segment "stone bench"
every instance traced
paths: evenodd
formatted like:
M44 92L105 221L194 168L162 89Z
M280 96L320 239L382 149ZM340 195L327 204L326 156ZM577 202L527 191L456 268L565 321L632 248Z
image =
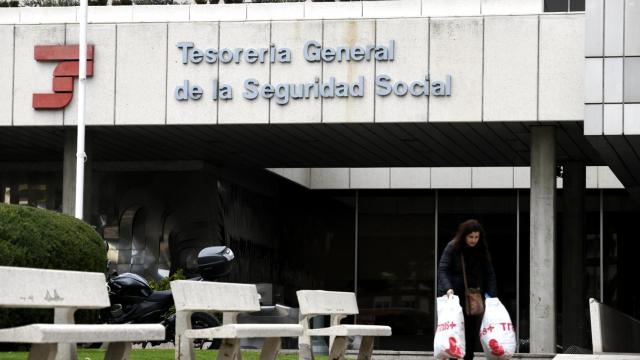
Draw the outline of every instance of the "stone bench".
M193 349L193 339L204 338L208 339L213 338L222 339L218 356L218 360L240 360L240 338L266 338L260 356L260 360L274 360L280 350L282 337L300 337L303 332L302 326L295 324L237 324L237 315L242 312L253 312L260 311L259 296L255 285L178 280L170 282L176 308L176 352L175 359L186 360L195 360ZM215 327L202 329L191 329L190 317L192 313L201 311L223 313L223 325Z
M602 358L611 353L617 353L613 356L622 356L618 354L636 354L636 359L640 359L640 325L640 321L612 307L602 303L592 297L589 301L592 344L594 354L601 354Z
M347 337L354 336L363 336L358 355L358 360L369 360L372 354L374 337L392 335L390 326L370 325L356 325L340 324L341 320L350 315L359 314L355 293L314 290L302 290L297 292L297 296L300 308L300 323L304 329L304 335L299 338L300 360L312 360L314 357L311 345L311 336L330 336L329 353L329 360L344 360L348 341ZM311 329L309 325L312 318L316 316L330 316L330 327Z
M10 267L0 267L0 282L2 289L0 296L0 307L11 308L39 308L54 309L54 324L34 324L11 328L0 329L0 342L23 343L32 343L29 360L77 359L75 343L82 342L109 342L105 360L123 360L128 358L131 342L151 340L163 340L165 336L165 328L159 324L121 325L90 325L74 324L74 314L77 309L98 309L110 306L105 276L101 273L51 270Z

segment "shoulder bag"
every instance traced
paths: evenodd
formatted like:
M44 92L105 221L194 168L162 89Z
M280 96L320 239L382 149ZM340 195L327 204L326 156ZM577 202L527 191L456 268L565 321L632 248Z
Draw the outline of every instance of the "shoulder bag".
M469 288L468 286L464 258L461 252L461 260L465 290L465 298L466 304L465 311L467 315L480 315L484 313L484 306L481 292L479 288Z

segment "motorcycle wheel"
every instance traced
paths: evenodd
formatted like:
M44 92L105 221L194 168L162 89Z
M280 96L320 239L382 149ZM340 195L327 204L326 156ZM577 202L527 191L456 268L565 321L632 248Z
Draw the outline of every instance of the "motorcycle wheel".
M219 326L221 324L216 317L210 314L202 312L197 312L192 314L191 320L193 329L200 329ZM221 343L221 339L194 339L194 347L200 349L219 349ZM175 342L175 313L169 317L165 323L166 329L166 341Z
M197 312L192 314L191 320L193 329L199 329L219 326L220 324L217 318L210 314L201 312ZM220 347L221 339L194 339L194 347L200 349L217 349Z

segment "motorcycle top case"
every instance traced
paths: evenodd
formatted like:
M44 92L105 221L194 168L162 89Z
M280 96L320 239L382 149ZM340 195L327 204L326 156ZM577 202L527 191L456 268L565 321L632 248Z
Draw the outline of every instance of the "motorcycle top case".
M480 331L480 338L483 349L488 359L495 360L504 360L511 359L516 350L516 341L515 330L508 312L498 298L488 298L485 302L485 310Z
M204 280L214 280L228 274L231 270L234 258L232 250L225 246L215 246L202 249L199 253L197 258L198 264L198 272Z
M450 296L445 295L437 298L437 326L434 338L434 359L444 359L455 358L460 359L464 358L466 345L465 342L465 336L464 319L458 296Z

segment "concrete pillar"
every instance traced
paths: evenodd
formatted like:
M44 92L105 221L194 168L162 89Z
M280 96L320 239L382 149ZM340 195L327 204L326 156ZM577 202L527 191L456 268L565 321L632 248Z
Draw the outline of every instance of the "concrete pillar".
M62 212L73 217L75 213L75 185L76 179L75 175L76 167L77 135L77 130L75 127L65 128L64 143L63 176ZM84 199L83 219L87 222L90 213L91 205L89 201L92 197L90 196L92 177L91 145L90 132L86 131L85 150L88 159L85 164Z
M584 163L576 162L571 162L563 165L563 204L562 249L562 327L562 341L564 349L571 345L587 347L585 336L586 335L585 322L588 317L587 308L588 299L585 292L584 244L585 238L584 220L585 216L585 206L586 168Z
M556 178L555 130L553 126L532 126L531 149L530 235L530 353L554 353L556 341L555 274L555 240Z

